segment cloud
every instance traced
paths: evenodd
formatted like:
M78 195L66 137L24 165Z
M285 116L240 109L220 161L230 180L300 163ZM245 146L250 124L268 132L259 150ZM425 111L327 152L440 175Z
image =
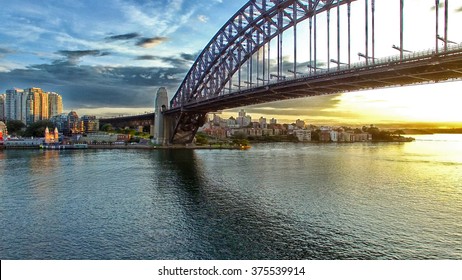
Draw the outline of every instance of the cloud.
M79 60L81 58L85 56L93 56L95 57L106 56L110 54L109 52L105 52L98 50L82 50L74 51L62 50L57 52L57 54L61 55L66 57L68 62L72 64L76 64Z
M185 60L191 61L195 61L198 56L199 56L199 52L194 54L189 54L183 53L180 55L182 59L183 58Z
M105 40L110 41L128 40L140 37L140 34L133 32L134 33L129 33L125 34L117 35L110 36L105 38Z
M148 104L153 104L155 93L159 87L163 86L167 88L171 97L189 69L189 65L181 58L160 58L173 65L166 67L116 67L79 65L73 64L68 61L55 61L51 63L31 65L25 69L16 69L5 72L0 72L0 84L6 88L17 87L22 88L39 87L45 90L58 92L62 95L66 111L72 108L98 108L103 107L124 108L144 108ZM71 60L75 60L86 55L100 56L102 51L61 51L60 53Z
M16 52L17 51L12 50L12 49L0 47L0 57L3 57L8 54L12 54Z
M207 16L203 15L200 15L197 17L199 21L203 23L207 23L209 18Z
M462 6L460 7L454 11L458 12L462 12Z
M151 48L156 46L168 40L168 38L166 37L153 37L151 38L143 38L139 40L136 44L138 46L145 48Z
M149 55L141 55L143 56L139 56L134 59L136 60L157 60L158 58L157 56Z

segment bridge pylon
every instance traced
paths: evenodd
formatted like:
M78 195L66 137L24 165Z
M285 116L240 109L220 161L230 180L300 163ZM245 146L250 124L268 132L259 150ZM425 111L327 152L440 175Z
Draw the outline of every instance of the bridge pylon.
M159 145L163 145L167 144L169 137L170 126L168 122L168 118L162 113L168 109L168 96L167 91L165 87L160 87L157 92L155 103L154 125L154 129L153 142Z

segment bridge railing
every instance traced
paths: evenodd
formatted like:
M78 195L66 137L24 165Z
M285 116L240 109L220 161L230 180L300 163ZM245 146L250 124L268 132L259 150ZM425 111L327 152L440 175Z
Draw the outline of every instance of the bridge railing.
M437 53L435 49L428 49L405 54L404 54L402 60L399 54L395 55L376 58L372 61L367 62L363 61L351 64L342 65L339 67L333 67L329 69L318 69L309 73L297 73L297 75L289 76L283 79L272 79L261 85L249 85L244 89L235 89L223 95L233 93L233 94L246 91L268 85L272 85L284 82L306 78L313 78L326 75L327 74L335 74L335 73L353 70L358 70L364 68L370 68L387 66L391 63L404 63L421 59L433 56ZM443 48L438 48L438 54L443 54L455 51L462 51L462 43L449 45L446 52ZM210 97L206 97L201 100L206 100ZM196 100L196 102L200 102L200 100Z

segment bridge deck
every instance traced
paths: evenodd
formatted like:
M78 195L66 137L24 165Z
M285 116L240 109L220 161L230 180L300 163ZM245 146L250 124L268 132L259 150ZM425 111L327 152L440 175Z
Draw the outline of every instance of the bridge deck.
M438 54L431 52L423 55L417 54L410 55L401 61L393 60L373 63L371 62L367 65L354 65L337 70L325 71L319 71L315 75L303 76L288 80L284 80L252 88L189 103L181 107L169 109L165 114L175 114L181 111L202 112L208 112L275 101L304 97L372 89L423 83L437 82L462 79L462 47L459 46L453 50Z

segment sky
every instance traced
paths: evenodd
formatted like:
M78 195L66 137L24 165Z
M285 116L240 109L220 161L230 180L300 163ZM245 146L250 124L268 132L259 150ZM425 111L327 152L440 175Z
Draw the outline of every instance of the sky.
M113 116L148 112L153 111L155 94L159 87L164 86L172 97L197 56L219 29L235 12L247 2L243 0L110 0L106 1L72 0L18 0L14 1L0 0L0 93L13 87L20 88L39 87L47 91L59 92L63 97L65 111L75 110L81 115ZM462 98L462 82L449 82L430 85L414 86L348 93L270 103L244 108L255 119L261 117L276 118L281 122L289 122L299 119L315 124L377 124L419 126L462 126L462 115L459 109ZM406 0L406 7L413 6L405 22L406 49L419 50L434 47L434 0ZM399 20L389 20L397 17L399 0L377 0L377 17L376 26L378 56L396 55L390 45L398 43L397 32L389 32L399 28ZM461 44L462 36L456 26L462 26L462 0L449 0L449 39ZM353 29L364 30L360 21L364 16L355 16L352 22ZM359 38L352 43L355 55L360 49L363 41ZM235 115L239 108L221 113L224 117ZM363 8L359 0L354 6L359 12ZM325 23L321 16L319 29ZM337 18L333 14L332 21L334 25ZM359 57L354 56L355 62L361 61ZM325 35L319 34L321 43ZM321 48L318 56L324 56ZM330 38L337 38L334 32ZM290 53L285 59L290 60Z

